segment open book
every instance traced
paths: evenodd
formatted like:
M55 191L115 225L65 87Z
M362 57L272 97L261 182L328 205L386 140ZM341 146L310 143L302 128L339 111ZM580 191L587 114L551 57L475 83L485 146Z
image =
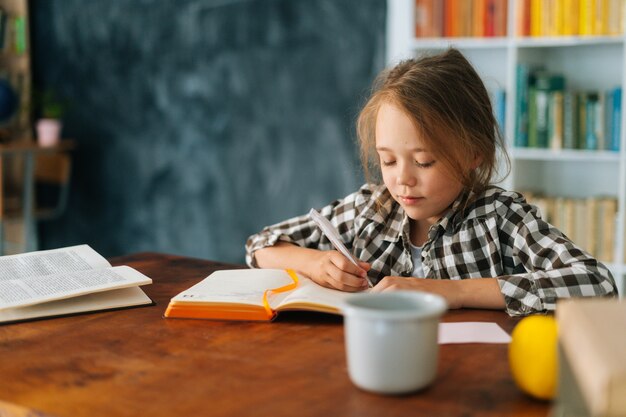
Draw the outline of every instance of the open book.
M268 321L273 319L279 311L290 310L304 310L340 314L342 302L352 294L322 287L311 280L290 270L270 269L239 269L216 271L197 284L172 298L165 312L165 318L195 318L233 320L253 320Z
M22 321L31 319L105 310L141 305L153 304L152 300L139 288L140 285L151 284L152 280L129 266L112 267L108 261L86 244L65 248L27 253L0 257L0 323Z

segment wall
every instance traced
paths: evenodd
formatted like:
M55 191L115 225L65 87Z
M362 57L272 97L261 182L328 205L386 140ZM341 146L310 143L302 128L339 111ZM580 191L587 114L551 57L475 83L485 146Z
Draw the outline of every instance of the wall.
M107 257L139 251L158 251L242 263L244 240L263 226L325 204L356 189L362 181L355 147L354 120L371 82L384 63L385 2L380 0L262 0L240 1L176 0L31 0L35 89L52 88L68 101L64 134L77 142L70 203L64 218L41 226L43 248L88 243Z

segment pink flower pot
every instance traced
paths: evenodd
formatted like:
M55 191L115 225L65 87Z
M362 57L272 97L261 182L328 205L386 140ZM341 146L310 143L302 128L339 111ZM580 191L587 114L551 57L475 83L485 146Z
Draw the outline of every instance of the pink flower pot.
M60 120L56 119L39 119L36 126L37 135L37 139L39 146L46 147L52 147L58 145L60 141L61 137L62 124Z

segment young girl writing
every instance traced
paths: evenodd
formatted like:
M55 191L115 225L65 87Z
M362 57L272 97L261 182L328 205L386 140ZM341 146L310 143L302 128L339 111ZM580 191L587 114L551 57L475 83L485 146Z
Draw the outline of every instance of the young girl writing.
M372 95L360 113L357 126L363 165L368 183L354 193L319 210L338 230L344 243L360 261L357 267L333 247L307 214L266 228L249 238L246 245L247 263L252 267L295 269L321 285L346 291L359 291L367 288L366 275L375 285L371 291L420 290L439 294L446 298L450 308L468 307L502 309L515 316L554 310L557 298L588 296L614 296L618 293L613 279L607 268L542 219L536 208L526 202L522 195L490 185L496 166L496 151L506 155L496 124L488 94L478 74L458 50L451 49L441 54L403 62L378 76ZM378 186L370 176L372 166L383 180Z

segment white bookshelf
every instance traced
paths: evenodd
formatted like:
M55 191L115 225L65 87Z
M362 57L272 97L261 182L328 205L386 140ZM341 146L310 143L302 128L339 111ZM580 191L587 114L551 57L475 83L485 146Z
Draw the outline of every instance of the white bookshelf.
M626 109L622 106L620 152L602 151L535 149L513 147L515 121L516 69L518 63L541 64L549 71L565 74L567 87L576 90L605 90L622 85L622 104L626 90L626 36L577 36L534 38L518 38L515 34L515 0L508 0L508 36L493 38L415 38L414 33L414 0L387 0L387 26L386 65L392 65L400 60L427 52L440 51L452 46L462 51L475 67L483 79L488 90L502 89L506 90L505 136L511 163L511 172L503 184L505 188L517 190L538 189L548 195L578 198L599 196L612 196L618 200L614 262L607 264L613 273L622 297L625 291L626 260L624 256L625 243L626 181Z

